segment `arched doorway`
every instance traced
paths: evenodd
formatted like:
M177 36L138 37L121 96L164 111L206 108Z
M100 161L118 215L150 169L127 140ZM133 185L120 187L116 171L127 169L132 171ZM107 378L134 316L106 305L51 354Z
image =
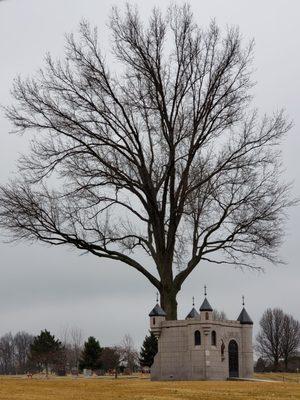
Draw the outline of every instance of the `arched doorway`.
M239 371L238 352L238 345L236 341L235 340L231 340L229 343L228 348L229 371L229 377L239 377Z

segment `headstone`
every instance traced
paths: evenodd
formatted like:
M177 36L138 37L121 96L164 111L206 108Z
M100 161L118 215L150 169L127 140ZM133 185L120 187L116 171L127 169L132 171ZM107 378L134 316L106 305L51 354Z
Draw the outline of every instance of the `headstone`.
M84 377L91 377L93 374L92 370L90 369L83 369L83 373Z
M74 376L78 376L79 373L77 368L72 368L71 371L71 375Z

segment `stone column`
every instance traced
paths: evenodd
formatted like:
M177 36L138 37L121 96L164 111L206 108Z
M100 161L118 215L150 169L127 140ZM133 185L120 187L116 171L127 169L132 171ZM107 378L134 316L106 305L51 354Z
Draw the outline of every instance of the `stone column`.
M245 324L241 326L242 330L242 373L244 378L252 378L253 376L253 351L252 336L253 326L251 325Z
M210 328L208 327L204 327L203 331L204 333L204 344L204 379L206 380L210 378L210 370L209 372L210 366L210 341L209 343L210 335Z

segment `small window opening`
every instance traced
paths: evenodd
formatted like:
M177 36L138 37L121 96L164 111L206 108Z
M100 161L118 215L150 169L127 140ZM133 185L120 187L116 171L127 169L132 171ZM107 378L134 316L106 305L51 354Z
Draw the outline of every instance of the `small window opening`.
M212 346L216 346L217 344L216 332L214 331L212 331L211 336L211 344Z
M195 330L194 336L194 340L195 346L200 345L201 345L201 334L199 330L197 330L196 332Z
M209 320L209 314L207 311L205 314L205 319L208 320Z

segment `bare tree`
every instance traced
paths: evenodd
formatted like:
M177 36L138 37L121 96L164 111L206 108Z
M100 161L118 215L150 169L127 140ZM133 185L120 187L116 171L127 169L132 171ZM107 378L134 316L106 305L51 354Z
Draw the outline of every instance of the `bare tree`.
M288 362L290 358L296 354L300 346L300 323L296 320L290 315L285 314L283 321L283 327L281 340L281 344L282 356L284 361L285 369L286 371L288 368Z
M270 360L273 364L275 371L278 369L280 359L282 356L282 339L284 332L284 320L285 316L282 310L277 308L273 309L268 308L264 313L260 321L260 331L256 338L257 344L256 349L259 354L264 358Z
M66 359L67 364L71 369L74 368L79 369L79 363L80 357L83 347L83 331L79 328L74 326L72 327L66 326L61 327L59 336L65 350Z
M70 328L68 324L67 324L60 326L59 333L59 338L63 346L65 346L69 343L70 337Z
M55 61L47 55L46 67L30 80L16 79L13 91L17 105L7 108L7 115L18 132L34 131L31 152L20 159L19 166L20 178L0 188L0 224L13 240L39 241L54 245L70 245L100 257L123 262L141 273L159 290L161 303L169 319L177 319L177 294L186 279L201 262L225 263L243 267L257 268L257 259L261 258L278 263L277 249L283 237L282 225L285 209L293 203L289 199L289 184L280 182L280 141L290 127L282 111L270 117L259 117L257 111L251 109L251 67L253 43L243 45L238 28L228 29L223 35L213 21L206 30L196 26L189 6L170 6L164 17L158 9L154 9L148 24L144 25L136 9L129 6L123 14L114 8L110 22L113 37L112 60L106 58L99 48L97 32L83 22L80 29L80 40L72 35L67 37L66 55L63 61Z
M280 309L276 308L274 309L267 309L264 313L260 321L260 331L256 338L257 344L257 350L261 356L266 358L270 360L273 364L276 371L278 369L279 361L282 355L282 350L281 341L283 333L284 312Z
M77 370L79 369L79 363L80 357L83 347L83 330L77 327L72 327L70 331L71 343L73 355L73 363Z
M213 310L212 316L213 320L216 320L221 321L226 320L228 319L226 314L222 309L221 311L217 310Z
M119 352L121 357L121 361L126 365L126 367L129 371L131 374L133 372L135 367L139 364L139 360L138 353L134 345L134 343L132 337L128 334L126 334L123 339L120 347L119 348Z
M29 361L30 347L33 341L34 337L34 336L26 332L22 331L20 331L13 337L14 343L16 371L19 374L25 374L29 366Z
M116 379L118 376L118 370L120 363L121 359L121 355L120 348L116 346L114 347L104 347L100 357L102 365L102 366L105 371L114 370L114 374Z
M15 364L15 347L14 338L12 334L11 333L7 333L0 338L0 368L1 374L14 374L16 373Z
M23 331L15 334L8 333L4 335L0 338L0 374L22 374L26 372L30 367L29 358L30 346L33 340L33 335Z
M273 363L275 370L278 370L279 362L282 358L283 360L287 371L289 358L296 354L300 344L300 323L294 319L291 315L285 313L280 309L276 308L274 309L267 309L264 313L260 321L260 331L256 338L257 342L256 348L261 357L267 359Z

